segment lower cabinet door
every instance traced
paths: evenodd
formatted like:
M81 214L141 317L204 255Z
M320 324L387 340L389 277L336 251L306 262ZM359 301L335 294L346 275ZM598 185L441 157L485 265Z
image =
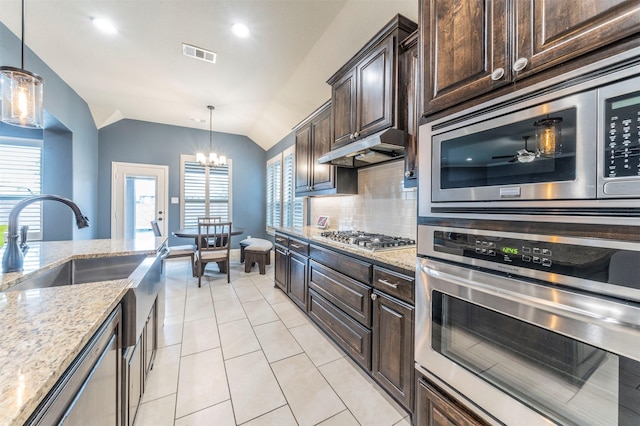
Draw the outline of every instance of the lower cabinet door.
M364 327L341 311L313 290L309 290L309 316L347 352L354 360L368 371L371 369L371 330Z
M288 255L287 249L276 245L275 248L275 262L274 279L275 285L279 287L283 291L287 293Z
M419 379L417 387L417 395L415 415L415 426L476 426L485 425L485 423L478 419L463 408L424 379Z
M126 422L129 426L133 425L142 394L143 390L142 384L143 382L143 362L142 337L133 348L127 362L127 381L126 385L128 390L127 407L124 408L127 410Z
M289 278L289 297L300 307L306 312L307 310L307 301L308 277L307 273L308 269L308 258L302 256L296 255L292 252L290 252L289 263L289 269L290 273Z
M153 367L153 363L154 361L158 343L157 342L158 321L157 310L158 299L153 305L146 324L144 332L144 373L145 379Z
M373 302L373 335L372 350L373 354L372 373L379 383L403 405L410 411L413 411L414 361L413 343L414 339L414 308L410 305L375 291L372 296Z

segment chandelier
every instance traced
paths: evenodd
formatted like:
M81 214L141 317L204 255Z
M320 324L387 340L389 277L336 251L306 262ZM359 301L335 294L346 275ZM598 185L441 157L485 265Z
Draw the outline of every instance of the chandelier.
M226 164L226 157L221 155L219 157L213 150L213 140L212 119L212 115L215 108L214 106L207 106L210 112L210 129L209 148L209 152L208 156L202 153L197 153L196 158L199 163L203 166L210 167L224 167Z
M43 128L43 89L44 79L41 77L24 69L25 27L25 0L22 0L21 68L16 68L8 66L0 66L0 80L2 95L1 121L8 124L28 128Z

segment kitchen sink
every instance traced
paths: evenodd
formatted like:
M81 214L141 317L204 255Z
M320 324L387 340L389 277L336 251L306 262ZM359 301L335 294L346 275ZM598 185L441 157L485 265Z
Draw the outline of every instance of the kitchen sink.
M122 279L131 279L131 284L121 301L123 313L123 343L124 347L135 345L147 320L150 311L159 294L163 300L159 303L164 305L164 285L161 268L164 250L160 250L156 255L140 254L119 255L102 257L73 259L55 267L34 274L18 284L5 289L4 292L36 289Z
M52 287L128 278L134 271L148 256L144 254L136 254L132 255L127 255L103 257L74 259L66 262L54 268L43 271L32 276L14 286L8 288L4 291L13 291L33 289Z

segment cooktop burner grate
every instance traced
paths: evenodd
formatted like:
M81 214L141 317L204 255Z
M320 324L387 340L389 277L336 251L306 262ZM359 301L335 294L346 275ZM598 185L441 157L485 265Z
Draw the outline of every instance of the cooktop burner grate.
M359 231L325 231L321 233L319 238L324 238L350 246L354 246L371 251L387 250L409 248L415 245L415 240L404 237L397 237L376 233L371 233Z

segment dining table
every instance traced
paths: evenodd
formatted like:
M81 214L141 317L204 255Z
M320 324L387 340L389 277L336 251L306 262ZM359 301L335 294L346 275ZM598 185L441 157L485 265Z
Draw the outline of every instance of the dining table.
M198 248L198 243L199 231L197 226L195 227L189 227L176 230L171 233L175 236L182 238L194 238L194 245ZM232 226L230 233L231 236L235 236L243 234L246 230L243 228L237 228ZM218 266L221 273L226 273L225 264L219 262ZM195 270L198 270L197 259L196 261Z

